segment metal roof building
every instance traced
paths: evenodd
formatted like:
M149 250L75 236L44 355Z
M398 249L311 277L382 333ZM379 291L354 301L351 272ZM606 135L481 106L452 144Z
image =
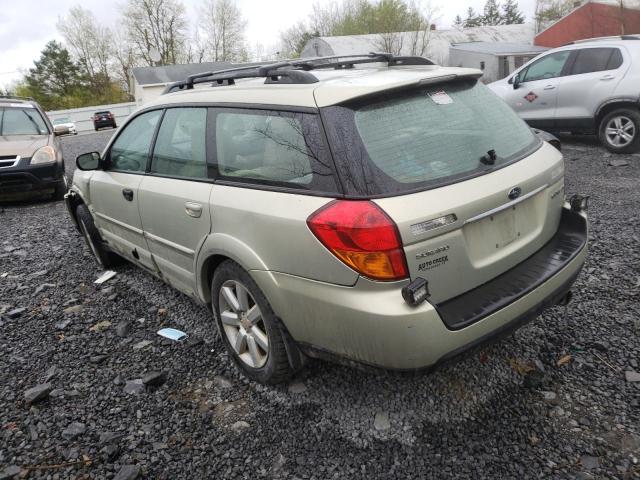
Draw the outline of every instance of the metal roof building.
M428 57L440 65L449 65L449 50L452 44L472 42L493 42L527 44L532 44L535 33L534 24L516 24L514 25L486 26L463 29L437 30L428 31L423 42L423 32L401 32L390 34L397 37L394 44L401 47L390 53L405 55L422 55ZM363 35L324 37L317 37L309 40L302 52L301 57L313 57L317 56L358 54L384 50L384 34L369 34ZM427 44L424 51L420 51L423 43Z
M477 68L483 71L482 81L488 83L505 77L531 59L543 52L548 48L519 43L503 42L465 42L467 43L454 44L450 47L449 66Z

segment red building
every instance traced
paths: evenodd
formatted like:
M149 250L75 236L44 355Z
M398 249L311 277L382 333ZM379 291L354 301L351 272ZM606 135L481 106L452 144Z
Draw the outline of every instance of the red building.
M640 1L634 0L592 0L584 2L565 16L537 34L534 39L534 45L554 48L564 45L573 41L597 37L621 35L640 34Z

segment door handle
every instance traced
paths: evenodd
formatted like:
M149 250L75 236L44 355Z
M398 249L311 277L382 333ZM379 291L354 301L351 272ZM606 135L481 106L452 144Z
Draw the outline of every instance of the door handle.
M190 216L194 218L198 218L201 216L203 208L201 204L196 203L192 202L185 202L185 213Z
M615 76L610 74L608 74L601 77L600 80L606 81L607 80L611 80L615 78Z
M551 90L555 89L555 85L548 85L544 87L544 90Z
M126 188L122 190L123 197L128 201L132 201L134 195L133 190L129 189L130 188Z

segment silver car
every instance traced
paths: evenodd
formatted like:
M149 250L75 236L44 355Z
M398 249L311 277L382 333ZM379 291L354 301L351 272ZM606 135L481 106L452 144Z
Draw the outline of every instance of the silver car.
M574 133L597 134L603 146L616 154L640 151L640 35L629 35L580 41L548 51L529 62L505 79L489 84L490 88L503 99L531 126L552 131L568 131Z
M80 155L67 201L68 210L100 264L105 268L121 257L133 262L211 309L226 347L245 375L264 384L285 381L312 356L405 371L429 367L519 326L552 305L565 301L587 255L586 198L576 195L565 201L563 158L559 151L538 138L517 115L480 83L478 70L439 67L422 58L372 54L351 57L307 59L193 76L168 88L168 92L130 116L103 152Z

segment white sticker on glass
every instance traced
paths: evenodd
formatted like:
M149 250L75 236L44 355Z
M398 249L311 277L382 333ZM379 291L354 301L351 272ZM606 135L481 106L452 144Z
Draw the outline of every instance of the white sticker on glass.
M429 93L431 100L435 103L439 105L445 105L453 103L453 100L446 92L442 91L436 91L438 92L433 92Z

